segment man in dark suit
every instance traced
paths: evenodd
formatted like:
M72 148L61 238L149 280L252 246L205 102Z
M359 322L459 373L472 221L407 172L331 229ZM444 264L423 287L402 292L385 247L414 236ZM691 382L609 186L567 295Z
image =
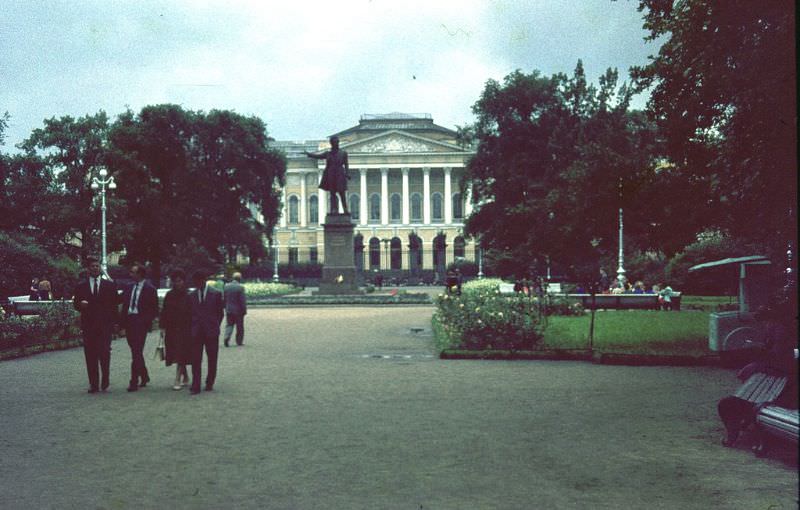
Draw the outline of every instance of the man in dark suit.
M142 264L135 264L131 267L130 274L135 283L124 292L122 299L122 324L125 328L128 344L130 348L132 357L130 382L127 391L137 391L139 386L144 387L150 380L145 364L143 351L147 335L154 319L158 314L158 302L156 288L145 279L146 269Z
M198 271L193 274L193 281L195 289L191 294L192 315L191 330L193 344L192 383L190 394L194 395L200 393L201 367L204 348L208 358L207 375L205 383L205 391L212 391L216 376L219 345L220 326L224 315L223 293L206 284L206 273Z
M95 258L88 257L86 261L89 277L79 282L74 291L73 306L80 312L85 358L90 387L88 393L95 393L99 390L106 391L109 386L109 374L111 343L114 325L117 319L117 310L119 301L117 287L114 282L101 278L101 269L99 261Z
M223 290L225 307L226 323L224 338L224 345L228 348L230 339L232 335L234 326L236 327L236 336L235 338L237 346L243 345L244 333L244 317L247 312L245 289L241 282L242 276L240 272L235 272L232 276L233 280L225 285Z

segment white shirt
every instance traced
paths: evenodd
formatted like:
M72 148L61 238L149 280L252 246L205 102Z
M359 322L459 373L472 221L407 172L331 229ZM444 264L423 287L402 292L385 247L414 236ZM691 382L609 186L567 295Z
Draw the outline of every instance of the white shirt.
M92 295L97 295L99 292L100 278L99 276L97 277L89 277L90 287L90 291Z
M144 280L134 285L131 294L131 302L129 306L128 314L138 314L138 303L140 299L142 289Z

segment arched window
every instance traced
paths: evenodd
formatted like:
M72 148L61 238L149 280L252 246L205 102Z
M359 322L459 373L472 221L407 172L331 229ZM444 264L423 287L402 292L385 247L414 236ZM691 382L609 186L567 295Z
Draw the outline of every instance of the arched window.
M349 210L351 214L351 218L355 220L360 220L360 198L358 194L351 194L348 199Z
M317 195L312 195L309 199L309 223L314 224L319 223L319 203Z
M441 194L437 192L432 195L432 220L435 221L442 222L444 218L443 217L443 199Z
M289 196L288 204L289 214L288 223L293 224L299 224L299 198L295 195Z
M395 193L390 196L390 218L392 222L398 222L398 223L402 221L402 207L401 198L400 194Z
M422 222L423 218L422 203L422 195L419 193L413 193L411 196L411 222Z
M453 240L454 252L454 258L465 258L465 250L466 244L465 240L462 236L458 236Z
M369 220L379 222L381 219L381 199L379 194L373 193L370 197L370 207Z
M370 269L380 269L381 250L380 245L380 241L378 238L374 237L369 240L369 255Z
M401 259L402 255L402 245L401 240L397 237L393 237L390 242L390 266L392 270L400 270L402 263Z
M462 196L459 192L452 195L452 212L454 220L463 220L464 216L464 210Z

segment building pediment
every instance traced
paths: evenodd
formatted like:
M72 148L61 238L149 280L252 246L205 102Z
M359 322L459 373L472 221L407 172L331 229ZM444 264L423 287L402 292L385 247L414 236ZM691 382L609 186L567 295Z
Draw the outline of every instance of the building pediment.
M342 148L351 153L361 153L372 154L376 153L387 154L444 152L466 152L462 148L456 145L398 131L393 130L346 144L342 144Z

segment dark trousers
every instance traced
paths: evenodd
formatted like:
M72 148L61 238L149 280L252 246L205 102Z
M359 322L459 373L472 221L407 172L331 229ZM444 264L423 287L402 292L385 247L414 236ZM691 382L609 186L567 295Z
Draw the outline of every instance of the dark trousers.
M110 349L111 339L111 334L109 333L94 331L83 331L84 352L89 383L92 389L98 389L101 383L104 389L109 386ZM102 372L102 381L100 381L100 375Z
M150 379L146 367L143 353L147 334L150 327L150 321L147 321L137 315L127 315L126 333L127 341L131 351L132 360L131 365L131 372L130 385L138 385L140 381L144 382Z
M755 421L757 406L753 403L743 399L733 396L729 396L722 399L718 402L718 412L726 430L726 435L724 441L726 445L731 446L735 443L740 434L751 426Z
M216 377L219 346L219 340L218 336L204 336L201 334L193 339L192 374L192 391L200 391L200 385L202 368L203 350L205 350L208 360L208 371L205 383L208 386L213 386Z
M244 315L231 313L226 313L226 325L224 337L224 341L225 345L228 345L233 332L234 325L236 329L236 341L237 345L243 345L244 329Z

